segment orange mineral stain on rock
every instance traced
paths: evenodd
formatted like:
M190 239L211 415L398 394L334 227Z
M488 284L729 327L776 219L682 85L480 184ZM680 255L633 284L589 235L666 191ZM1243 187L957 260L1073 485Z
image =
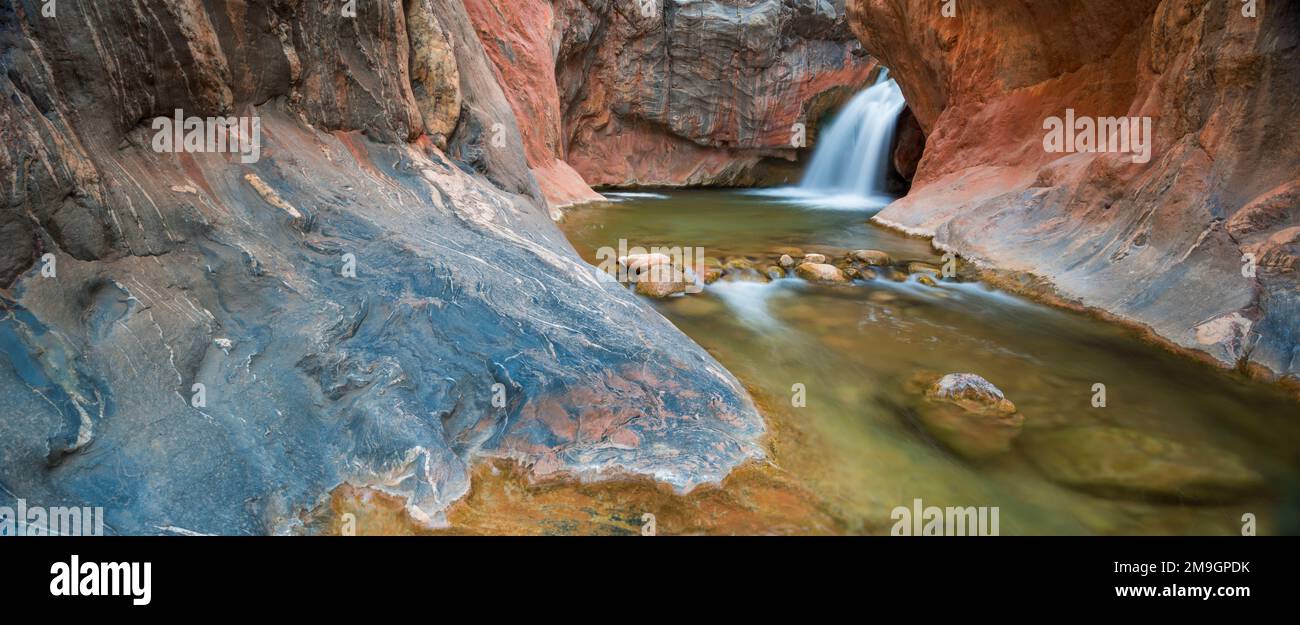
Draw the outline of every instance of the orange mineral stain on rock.
M345 484L334 490L328 502L310 516L309 527L316 533L336 535L344 531L345 514L350 514L355 535L638 535L653 516L656 534L667 535L727 534L735 535L885 533L888 527L850 527L833 511L837 504L817 494L802 482L801 476L825 473L823 442L779 407L780 401L765 401L751 388L767 418L769 432L765 452L768 460L746 462L729 473L720 483L702 485L684 495L648 477L618 476L597 482L585 481L557 469L544 458L529 468L505 459L485 459L473 468L470 492L446 511L448 528L430 529L413 521L400 498L373 490ZM608 438L615 442L632 433L616 429Z
M342 534L347 512L355 515L355 535L414 535L638 535L652 518L657 535L729 534L830 534L843 532L836 521L823 511L813 496L793 482L788 475L768 465L747 464L736 470L719 485L701 486L688 495L677 495L668 487L643 477L595 484L557 478L534 483L516 463L498 460L481 463L474 471L471 493L448 510L449 528L434 530L420 527L410 519L400 498L348 485L336 489L314 528L324 534Z

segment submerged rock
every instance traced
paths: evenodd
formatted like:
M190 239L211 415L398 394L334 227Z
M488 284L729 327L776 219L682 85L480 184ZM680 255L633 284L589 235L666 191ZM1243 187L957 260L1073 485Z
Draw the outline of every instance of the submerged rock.
M727 272L736 271L749 271L754 269L754 264L752 260L742 257L729 257L726 261L723 266Z
M998 388L980 376L968 373L956 373L942 376L928 385L924 392L925 400L918 411L919 422L935 438L961 456L976 460L989 458L1008 452L1012 443L1020 434L1024 418Z
M795 268L795 272L799 277L812 282L817 282L840 283L847 282L847 278L840 269L832 265L819 263L805 262L800 264Z
M1233 454L1199 443L1173 441L1140 431L1108 426L1082 426L1026 434L1020 446L1033 463L1049 478L1066 486L1101 496L1192 503L1229 503L1260 493L1264 487L1263 478Z

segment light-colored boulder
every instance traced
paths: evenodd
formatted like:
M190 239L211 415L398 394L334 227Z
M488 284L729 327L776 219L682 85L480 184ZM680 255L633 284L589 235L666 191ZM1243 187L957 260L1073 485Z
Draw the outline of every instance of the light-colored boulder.
M795 272L799 277L809 281L816 282L842 283L848 280L841 270L831 264L804 262L795 267Z
M651 297L661 298L685 291L686 287L692 282L690 274L676 267L671 257L662 253L629 254L619 258L619 262L627 268L629 280L635 283L635 291L639 294Z
M892 258L885 252L877 250L862 249L851 252L851 258L868 265L879 266L889 265L892 264Z

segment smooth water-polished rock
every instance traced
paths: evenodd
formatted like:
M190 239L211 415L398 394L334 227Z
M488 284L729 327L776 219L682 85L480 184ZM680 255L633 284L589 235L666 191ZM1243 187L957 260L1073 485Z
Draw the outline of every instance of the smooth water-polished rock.
M458 79L462 110L443 151L407 78L410 50L400 0L359 3L356 20L341 20L311 3L249 2L259 10L227 11L222 3L163 2L170 10L150 10L144 0L122 0L85 12L61 5L56 18L0 9L0 96L0 231L5 245L0 267L0 506L20 497L35 505L104 506L108 532L293 533L301 530L300 517L344 483L400 496L416 522L441 524L445 509L468 491L471 465L480 458L510 458L542 475L649 476L682 491L723 478L735 465L760 455L763 423L741 385L712 358L621 284L602 280L576 254L552 222L524 159L519 131L459 1L428 0L456 56L457 71L426 71L425 80ZM228 154L154 152L150 120L179 108L190 116L257 115L261 122L261 158L247 164Z
M1012 443L1020 434L1025 419L998 388L980 376L968 373L956 373L943 376L925 386L924 401L917 411L919 422L932 436L961 456L976 460L991 458L1010 451ZM934 376L920 373L916 382L923 384Z
M877 250L862 249L855 250L850 254L853 259L871 266L883 266L892 264L892 260L888 253Z
M1016 412L1016 406L1006 398L1001 390L985 379L975 374L962 373L944 375L927 388L926 395L929 399L946 401L957 405L968 411L989 414L1010 414Z
M690 283L683 273L674 274L674 270L670 264L663 274L649 272L641 274L636 278L634 290L641 295L660 299L684 292Z
M637 253L619 257L617 262L628 270L630 276L637 277L652 271L661 271L670 270L673 266L673 260L670 256L660 253Z
M804 262L795 267L795 274L799 277L812 282L839 283L848 282L847 278L841 270L833 265L818 263Z
M1232 453L1200 443L1174 441L1136 430L1105 426L1083 426L1027 433L1020 446L1036 466L1049 478L1064 485L1101 496L1190 503L1228 503L1262 493L1265 485L1263 477Z

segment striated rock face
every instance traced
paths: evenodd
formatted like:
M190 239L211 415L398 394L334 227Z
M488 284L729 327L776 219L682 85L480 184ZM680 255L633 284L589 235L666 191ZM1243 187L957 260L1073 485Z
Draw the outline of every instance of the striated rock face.
M555 31L551 43L558 51L557 79L566 160L592 185L744 185L791 180L797 175L794 127L802 122L810 135L820 118L843 102L867 81L876 64L862 53L847 25L842 0L555 0Z
M933 237L936 245L1003 268L1043 275L1066 297L1146 326L1176 345L1202 351L1223 365L1245 364L1262 373L1300 377L1300 277L1295 270L1300 241L1297 174L1300 165L1300 2L1259 2L1252 17L1240 3L1193 0L1011 0L993 3L956 2L956 16L943 17L944 2L849 0L850 23L868 50L892 70L928 139L909 195L878 214L877 222ZM1150 117L1153 136L1149 163L1131 153L1045 150L1045 119L1066 116L1069 109L1075 117Z
M56 17L44 18L27 1L0 5L0 321L0 498L42 505L104 506L112 532L268 533L300 531L300 516L345 482L399 495L415 519L437 525L448 505L468 492L471 463L482 457L515 458L537 475L647 474L685 491L758 454L762 424L743 388L711 358L621 285L603 282L571 249L544 210L511 110L463 6L455 0L359 1L355 18L296 0L202 3L185 0L124 0L112 3L59 1ZM212 151L202 136L186 151L157 151L157 116L235 116L251 123L242 136L260 138L256 155Z
M500 84L504 90L520 126L525 153L533 173L553 209L571 204L602 199L567 162L555 68L558 36L551 0L521 0L505 3L494 0L465 0L465 6Z

